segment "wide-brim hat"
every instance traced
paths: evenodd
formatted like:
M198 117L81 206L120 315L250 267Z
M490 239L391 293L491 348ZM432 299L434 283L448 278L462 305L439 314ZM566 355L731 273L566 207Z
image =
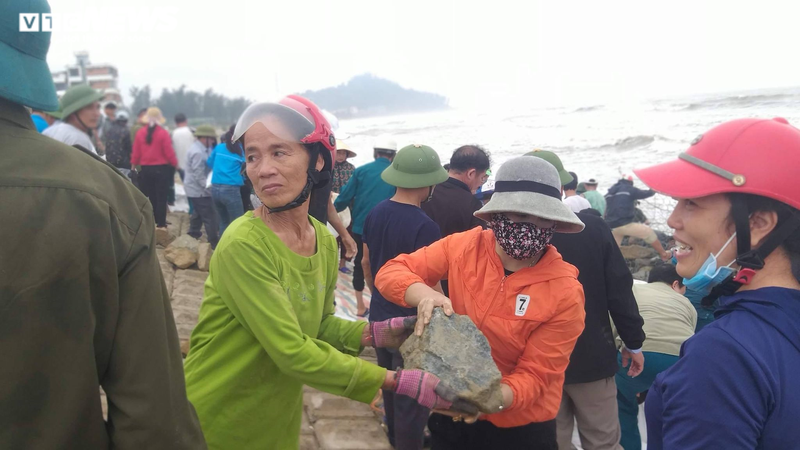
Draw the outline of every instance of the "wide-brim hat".
M339 151L345 151L347 154L347 159L357 156L356 152L353 151L344 141L337 139L336 142L336 150Z
M574 177L565 169L561 160L554 152L538 149L537 149L525 154L525 156L535 156L543 159L555 167L559 175L561 186L565 186L573 181Z
M26 32L19 30L24 20L21 14L36 15L36 25L40 26L41 14L51 13L51 10L46 0L15 0L0 2L0 75L0 96L13 102L27 106L40 111L53 111L59 108L58 99L50 70L46 60L51 38L51 32ZM33 17L27 16L31 21L30 25L34 26Z
M591 178L584 182L585 185L592 186L597 186L598 184L597 180L593 178Z
M206 137L217 138L217 133L214 127L208 124L203 124L205 125L200 125L195 129L194 136L198 138L202 137Z
M449 178L448 172L442 166L437 152L429 146L414 144L402 148L397 154L390 165L382 172L381 177L386 183L399 188L411 189L434 186L443 182Z
M93 103L98 101L103 97L103 93L94 89L87 85L83 84L74 86L68 89L62 97L61 100L61 110L63 118L67 118L72 114Z
M167 122L166 121L159 107L149 107L144 117L145 122L149 122L153 121L161 125Z
M563 202L561 196L561 180L558 172L554 166L542 158L533 158L525 156L511 159L504 163L497 172L494 193L488 203L473 215L490 223L492 214L510 212L530 215L554 221L556 225L555 231L561 233L578 233L584 229L584 224Z

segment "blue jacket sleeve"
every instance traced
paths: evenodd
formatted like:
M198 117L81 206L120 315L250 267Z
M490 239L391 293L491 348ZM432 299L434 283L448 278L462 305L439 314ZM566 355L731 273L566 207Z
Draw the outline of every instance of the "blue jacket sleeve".
M349 206L353 200L357 191L358 181L361 172L357 169L342 189L339 195L334 202L334 206L337 212L341 212Z
M640 200L645 199L651 197L655 195L655 191L651 190L644 190L637 188L633 187L632 189L631 187L631 196L636 200Z
M652 449L685 450L718 449L753 449L758 447L762 428L771 410L774 398L769 391L769 380L755 358L726 332L716 327L708 327L685 343L680 360L666 372L659 376L653 387L661 404L654 420L648 415L648 436L660 437L659 441L653 443ZM651 422L661 425L651 432ZM648 448L652 444L648 438Z

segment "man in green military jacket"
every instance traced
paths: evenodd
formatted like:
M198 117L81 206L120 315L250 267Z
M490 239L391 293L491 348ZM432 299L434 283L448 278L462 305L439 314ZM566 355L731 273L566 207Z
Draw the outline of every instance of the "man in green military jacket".
M21 13L50 13L46 0L19 0L0 3L0 232L4 241L0 245L0 449L206 449L195 411L186 396L181 355L169 298L156 257L152 206L118 171L95 156L38 134L25 106L50 112L59 108L46 57L50 41L50 32L18 32ZM99 390L102 385L108 397L108 419L103 418Z

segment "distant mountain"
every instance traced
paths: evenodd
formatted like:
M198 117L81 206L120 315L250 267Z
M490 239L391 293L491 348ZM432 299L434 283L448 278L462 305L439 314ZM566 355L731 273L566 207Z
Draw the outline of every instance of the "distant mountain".
M354 77L344 84L315 91L308 91L298 94L304 97L308 98L322 108L331 112L341 118L370 116L381 115L438 110L448 108L448 100L441 95L402 88L398 83L367 74Z

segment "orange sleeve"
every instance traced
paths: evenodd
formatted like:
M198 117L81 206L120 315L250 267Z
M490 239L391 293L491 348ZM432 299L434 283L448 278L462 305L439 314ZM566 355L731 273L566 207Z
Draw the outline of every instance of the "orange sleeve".
M403 254L389 261L380 268L374 282L375 286L384 298L393 303L405 307L411 307L404 301L405 293L409 286L415 283L424 283L431 287L441 280L446 278L449 266L449 256L453 234L410 254Z
M585 312L584 307L584 294L582 286L576 282L574 287L568 288L566 298L561 301L565 306L547 322L540 325L528 338L525 350L513 372L502 379L512 390L514 395L512 405L503 412L503 414L517 408L526 409L541 401L541 397L562 386L565 371L569 363L571 354L578 338L584 329Z

